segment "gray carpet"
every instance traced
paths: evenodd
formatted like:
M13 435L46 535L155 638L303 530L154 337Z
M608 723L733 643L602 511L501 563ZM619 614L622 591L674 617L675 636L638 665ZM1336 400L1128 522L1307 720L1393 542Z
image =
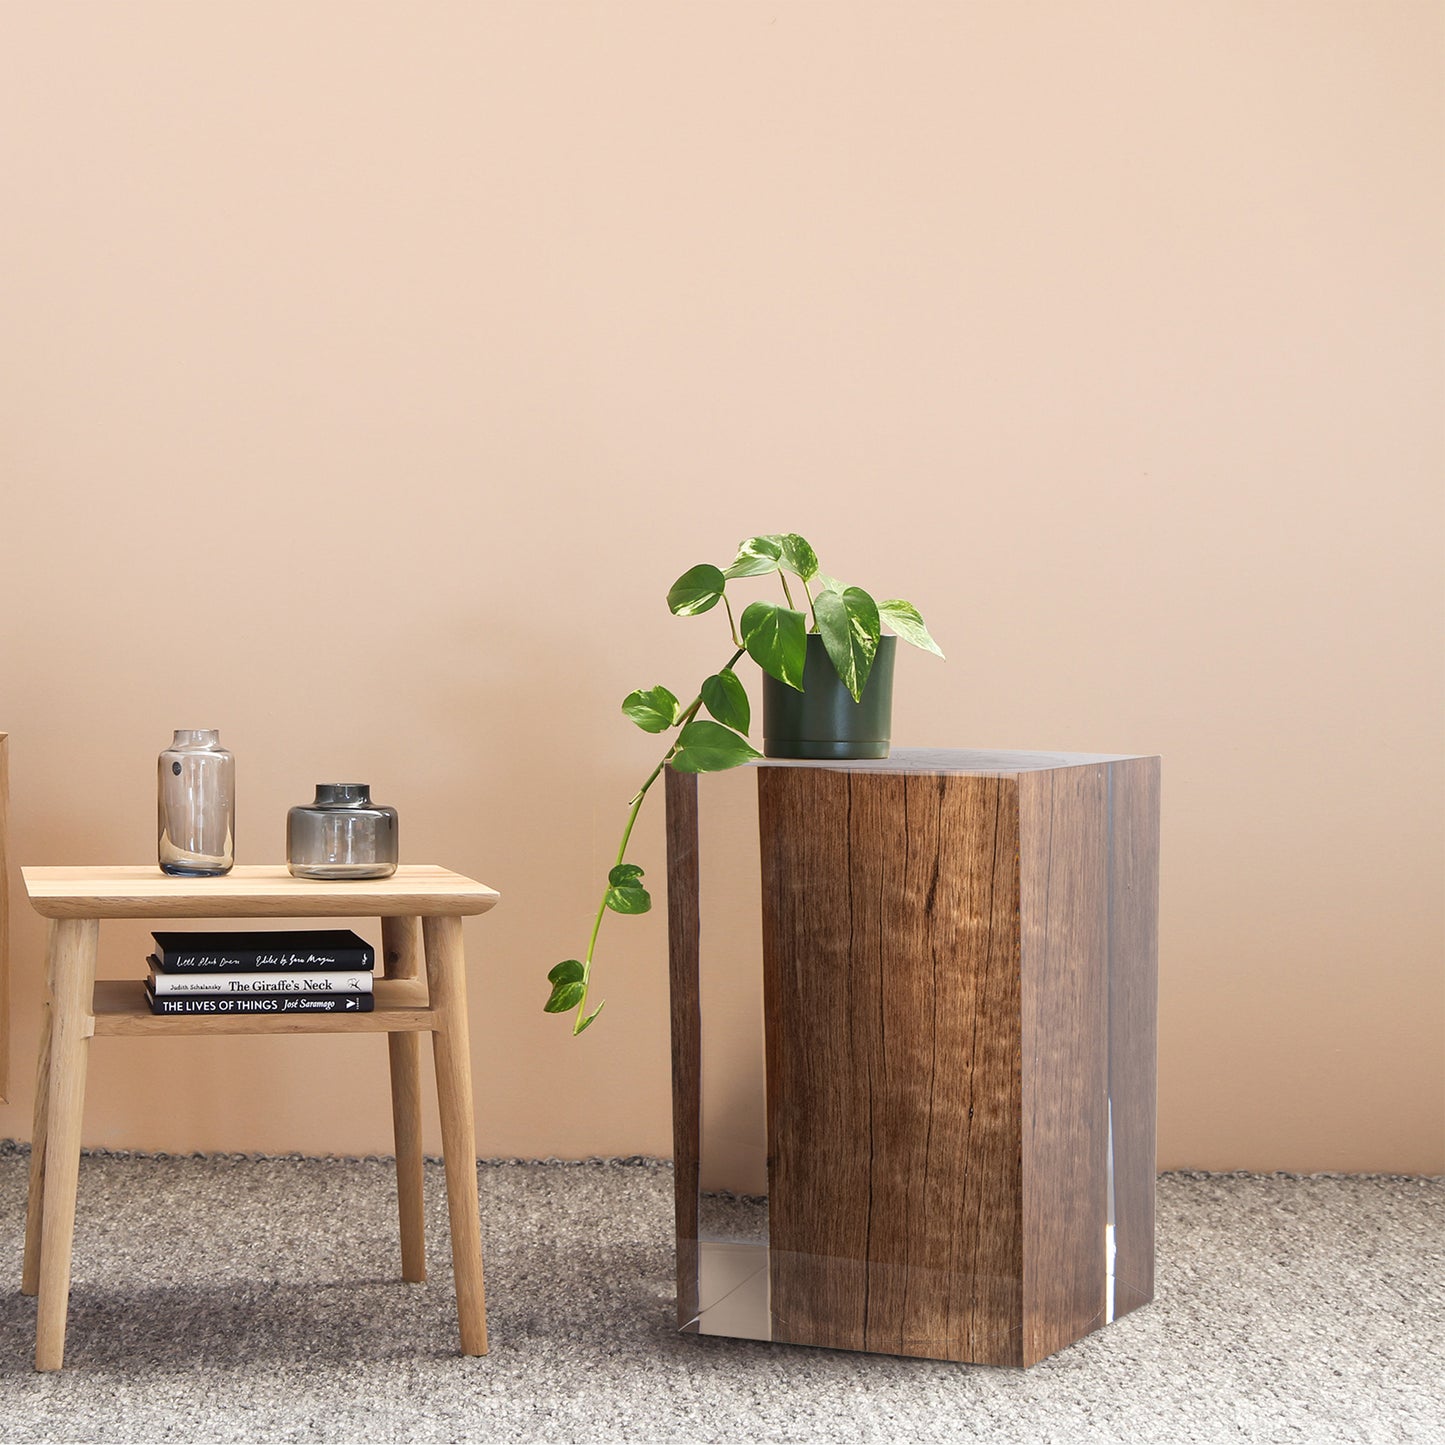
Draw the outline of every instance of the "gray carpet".
M481 1165L492 1353L481 1360L456 1355L441 1167L427 1166L430 1283L399 1283L391 1167L388 1162L89 1156L83 1161L66 1371L42 1377L31 1370L36 1302L19 1294L26 1152L0 1146L0 1261L11 1283L0 1295L0 1438L9 1441L1059 1441L1445 1442L1445 1186L1408 1178L1167 1175L1160 1180L1158 1301L1025 1373L678 1335L673 1328L670 1170L653 1163Z

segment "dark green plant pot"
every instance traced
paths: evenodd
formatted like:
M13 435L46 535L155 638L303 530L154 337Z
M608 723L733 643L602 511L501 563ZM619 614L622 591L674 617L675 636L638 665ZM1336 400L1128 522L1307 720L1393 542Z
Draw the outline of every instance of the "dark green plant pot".
M820 634L808 635L803 691L799 692L765 674L763 680L763 717L764 753L766 757L829 760L880 759L889 756L893 673L896 636L881 637L878 650L860 701L855 702L836 672Z

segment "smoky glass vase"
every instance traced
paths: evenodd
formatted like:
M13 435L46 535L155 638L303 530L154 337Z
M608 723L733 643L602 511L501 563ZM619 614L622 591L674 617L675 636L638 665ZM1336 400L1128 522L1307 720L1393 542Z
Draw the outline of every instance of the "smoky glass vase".
M173 743L158 756L158 861L163 873L181 876L215 876L229 873L234 863L235 772L233 753L221 745L217 730L175 730Z
M287 855L289 872L296 877L325 880L386 878L396 871L398 859L398 817L396 809L371 802L369 784L317 784L314 802L289 809L287 829Z

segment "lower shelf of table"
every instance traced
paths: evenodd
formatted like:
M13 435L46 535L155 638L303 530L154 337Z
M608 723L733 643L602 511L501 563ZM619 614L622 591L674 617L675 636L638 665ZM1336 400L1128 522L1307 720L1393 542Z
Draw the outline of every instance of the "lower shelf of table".
M154 1015L149 1008L142 983L135 980L98 980L94 986L94 1036L351 1033L429 1032L436 1028L436 1014L428 1005L425 984L419 980L378 980L374 983L376 1006L371 1012L307 1015L246 1014L236 1015Z

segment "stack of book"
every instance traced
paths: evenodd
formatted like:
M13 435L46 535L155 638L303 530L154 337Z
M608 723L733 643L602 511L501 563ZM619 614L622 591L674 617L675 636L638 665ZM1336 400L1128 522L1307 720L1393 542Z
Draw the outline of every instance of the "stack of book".
M150 973L144 987L151 1012L158 1014L301 1014L366 1012L374 1009L373 978L375 951L371 945L350 930L155 932L155 950L149 958Z

